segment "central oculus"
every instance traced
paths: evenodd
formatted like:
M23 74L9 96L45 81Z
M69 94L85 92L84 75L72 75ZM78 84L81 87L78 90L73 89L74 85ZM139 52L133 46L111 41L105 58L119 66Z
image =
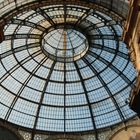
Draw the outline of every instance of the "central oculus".
M44 35L42 42L42 47L43 51L49 58L62 62L68 62L75 61L79 59L85 55L89 47L88 41L86 37L80 32L74 29L56 29L54 30L53 30Z

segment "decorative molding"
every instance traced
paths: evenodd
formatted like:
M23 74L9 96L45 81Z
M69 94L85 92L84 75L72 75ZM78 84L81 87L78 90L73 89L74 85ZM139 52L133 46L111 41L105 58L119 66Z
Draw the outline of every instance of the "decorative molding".
M126 123L126 125L123 124L118 126L118 127L111 131L111 132L106 138L106 140L110 140L116 135L123 130L127 131L128 128L133 127L140 127L140 120L136 118L136 120L133 120Z

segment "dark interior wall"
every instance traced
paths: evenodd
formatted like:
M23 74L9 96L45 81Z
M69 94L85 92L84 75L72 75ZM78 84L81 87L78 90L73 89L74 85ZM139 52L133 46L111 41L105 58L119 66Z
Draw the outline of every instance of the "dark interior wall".
M19 139L14 133L7 129L3 127L0 127L0 140L19 140Z

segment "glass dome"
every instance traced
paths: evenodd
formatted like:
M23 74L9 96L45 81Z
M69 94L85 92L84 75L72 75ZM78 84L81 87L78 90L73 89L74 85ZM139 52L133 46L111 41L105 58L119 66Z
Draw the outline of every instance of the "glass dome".
M64 27L62 27L62 28L54 30L48 33L48 31L44 37L44 38L42 42L42 48L44 53L49 57L55 60L55 61L64 62L68 62L75 61L79 59L86 54L87 51L89 47L88 45L88 41L84 35L81 32L77 31L71 27L71 29L68 29Z
M46 6L32 10L20 13L7 22L4 29L5 39L0 45L0 55L1 59L0 68L0 118L20 126L36 130L52 132L76 132L89 131L107 127L123 122L135 115L135 113L131 111L125 101L129 96L129 94L134 85L136 73L128 55L128 51L125 44L121 41L122 29L121 24L117 22L107 15L96 10L76 5L55 5L53 6Z

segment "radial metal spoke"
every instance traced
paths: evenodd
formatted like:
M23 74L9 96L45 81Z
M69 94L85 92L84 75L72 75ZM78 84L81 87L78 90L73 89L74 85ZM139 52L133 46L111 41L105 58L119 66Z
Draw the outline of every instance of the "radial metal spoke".
M64 134L66 131L66 62L64 62Z
M16 103L23 91L26 86L29 82L33 76L33 74L37 72L37 71L46 60L46 58L43 58L40 63L40 64L37 65L32 72L31 74L30 72L30 74L23 84L18 92L12 102L9 109L8 110L5 116L5 120L8 120L11 113Z
M67 8L65 2L63 6L64 6L64 28L66 28L67 20Z
M85 20L85 19L94 12L92 11L94 10L90 9L88 10L84 13L83 14L79 19L78 17L77 23L76 21L75 26L80 25L78 24L82 24L80 23Z
M64 51L64 57L65 57L64 60L64 134L66 131L66 59L65 58L66 58L67 44L67 33L64 29L63 35L64 35L63 45Z
M96 140L100 140L98 138L98 134L95 122L94 115L92 109L91 104L89 99L87 90L82 76L77 63L75 61L74 64L78 73L79 77L81 81L82 86L85 94L86 100L88 104L89 109L92 121L94 130L95 130L95 134Z
M102 78L98 73L95 68L91 65L90 65L89 61L85 58L82 58L82 59L90 68L93 72L94 74L95 72L95 74L98 78L101 83L109 95L116 108L116 111L117 109L119 116L120 114L120 118L121 118L123 122L125 122L125 118L116 100L112 94L110 90L105 82Z
M46 80L46 82L43 89L39 103L36 114L36 118L34 124L32 135L32 140L34 140L34 136L36 131L36 128L38 120L41 107L41 105L42 105L45 93L46 90L48 85L49 81L50 78L56 63L56 61L54 61L49 72L48 76ZM47 125L47 124L46 123L46 125Z
M54 22L50 16L42 9L40 8L39 7L36 11L40 13L52 26L56 26L55 22Z

